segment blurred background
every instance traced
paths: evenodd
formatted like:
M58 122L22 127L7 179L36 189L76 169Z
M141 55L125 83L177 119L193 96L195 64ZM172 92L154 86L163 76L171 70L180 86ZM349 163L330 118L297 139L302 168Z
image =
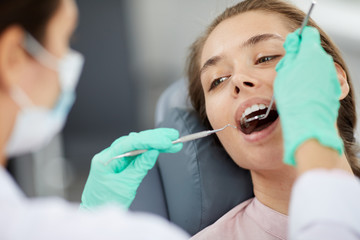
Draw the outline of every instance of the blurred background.
M73 40L73 48L83 53L86 59L84 70L77 91L77 100L71 112L65 130L50 145L38 153L22 157L10 162L9 168L24 191L29 196L59 196L78 203L88 174L92 156L111 144L113 140L132 131L139 131L154 127L154 117L156 102L161 93L172 83L184 76L184 68L189 46L211 21L228 6L239 1L228 0L78 0L80 16L79 25ZM360 0L318 0L312 16L325 31L330 35L340 48L350 69L358 104L358 115L360 102L360 30ZM293 2L306 12L309 8L311 0L293 0ZM359 127L356 139L360 139Z

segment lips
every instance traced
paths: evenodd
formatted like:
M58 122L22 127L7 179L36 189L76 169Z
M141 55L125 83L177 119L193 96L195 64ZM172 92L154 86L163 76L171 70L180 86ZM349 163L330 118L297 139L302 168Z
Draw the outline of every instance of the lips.
M261 116L266 114L267 111L267 107L266 109L257 111L250 114L241 119L240 124L240 128L242 132L248 135L249 134L260 131L270 126L278 117L278 112L275 110L270 110L269 114L268 115L265 119L256 119L249 122L245 121L256 116Z
M256 100L254 99L243 104L238 108L235 119L240 130L240 131L246 135L249 135L255 132L260 132L272 125L278 118L278 113L274 104L268 115L265 119L258 119L253 117L260 116L264 116L268 110L269 102L266 100ZM253 119L251 122L247 120Z

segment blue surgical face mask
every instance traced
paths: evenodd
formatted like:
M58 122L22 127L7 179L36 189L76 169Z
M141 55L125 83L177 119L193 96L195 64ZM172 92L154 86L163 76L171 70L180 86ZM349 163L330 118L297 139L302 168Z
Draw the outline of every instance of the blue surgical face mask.
M52 110L34 105L31 100L22 89L18 87L11 90L10 94L13 100L19 105L20 109L16 119L15 125L6 148L6 156L13 157L26 153L36 151L45 145L62 130L69 112L75 100L75 90L82 68L84 60L82 55L71 49L65 57L59 60L50 53L37 42L31 35L27 34L24 47L31 56L43 65L58 72L61 88L61 92L57 101Z

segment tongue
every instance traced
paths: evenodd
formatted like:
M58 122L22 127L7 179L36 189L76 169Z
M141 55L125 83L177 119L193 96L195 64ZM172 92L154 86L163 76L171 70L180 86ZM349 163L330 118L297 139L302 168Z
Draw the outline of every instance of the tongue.
M258 116L266 113L267 109L263 109L252 113L249 115L243 118L240 124L240 128L243 133L247 134L247 135L257 131L261 131L269 126L278 118L278 114L276 110L270 110L269 114L266 119L258 120L254 120L250 122L245 122L246 120L256 116Z

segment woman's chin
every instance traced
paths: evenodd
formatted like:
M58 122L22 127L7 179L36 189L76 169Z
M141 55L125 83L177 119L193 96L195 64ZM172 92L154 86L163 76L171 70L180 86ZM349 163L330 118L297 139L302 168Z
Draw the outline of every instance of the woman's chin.
M283 149L279 143L277 146L267 146L252 148L246 148L247 151L239 153L239 152L230 153L230 155L236 164L241 167L246 169L253 170L274 170L284 168L284 164L282 160L283 158Z

